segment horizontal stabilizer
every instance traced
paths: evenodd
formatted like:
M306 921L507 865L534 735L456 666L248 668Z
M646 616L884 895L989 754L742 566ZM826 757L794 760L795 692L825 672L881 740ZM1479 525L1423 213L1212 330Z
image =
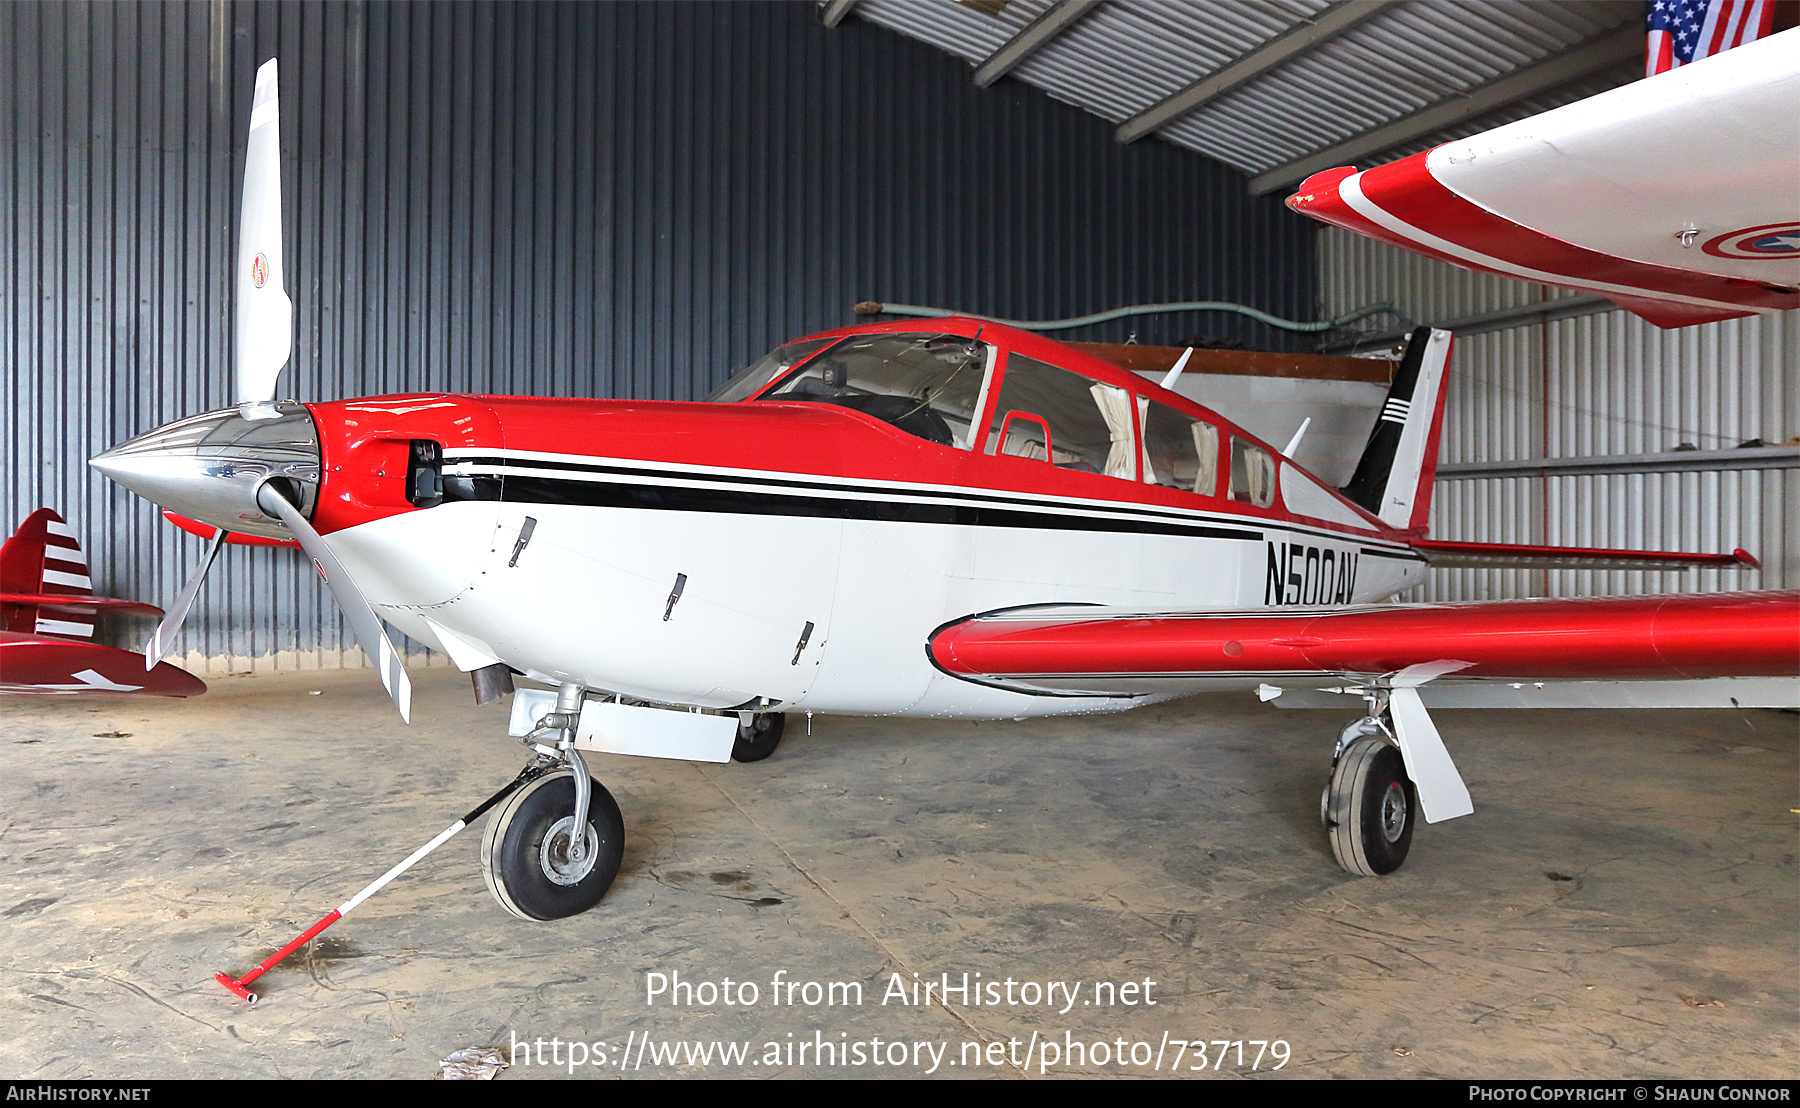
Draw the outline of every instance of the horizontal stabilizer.
M1729 554L1711 554L1562 547L1542 545L1416 540L1411 544L1435 568L1514 568L1679 570L1696 567L1758 569L1761 564L1752 554L1740 548Z
M201 679L164 661L146 671L142 655L93 643L55 637L0 631L0 693L58 694L129 693L175 697L198 696L207 690Z
M119 599L90 596L73 596L45 593L0 593L0 604L32 605L60 612L90 616L100 609L119 614L159 617L164 611L156 605Z

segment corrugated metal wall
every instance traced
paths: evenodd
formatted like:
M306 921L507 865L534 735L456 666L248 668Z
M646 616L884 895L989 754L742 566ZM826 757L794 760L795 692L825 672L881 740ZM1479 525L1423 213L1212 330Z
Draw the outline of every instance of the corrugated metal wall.
M1460 338L1450 370L1442 463L1636 454L1672 450L1685 442L1701 449L1731 448L1754 438L1775 444L1800 436L1800 312L1760 316L1664 331L1620 310ZM1430 533L1457 540L1724 552L1742 546L1762 559L1763 570L1651 572L1435 570L1421 598L1454 599L1789 588L1800 586L1800 471L1766 471L1491 478L1437 482ZM1319 251L1324 312L1387 299L1420 322L1442 321L1572 295L1539 285L1478 274L1329 228L1322 230Z
M299 333L282 393L305 400L422 389L683 399L700 394L771 345L851 319L850 304L876 298L1028 318L1062 317L1133 303L1201 298L1245 302L1288 318L1308 318L1314 301L1312 230L1272 198L1252 202L1236 172L1160 142L1117 146L1106 123L1013 82L978 90L961 61L859 21L823 29L812 4L14 3L0 5L0 291L0 523L9 528L39 504L63 511L83 537L101 591L167 601L196 561L200 545L163 524L147 504L87 472L86 457L166 420L228 403L228 274L253 73L263 58L280 56L289 279ZM190 666L213 670L360 662L328 598L292 552L228 548L189 622ZM1290 338L1230 315L1120 322L1069 337L1173 342L1202 332L1281 349Z

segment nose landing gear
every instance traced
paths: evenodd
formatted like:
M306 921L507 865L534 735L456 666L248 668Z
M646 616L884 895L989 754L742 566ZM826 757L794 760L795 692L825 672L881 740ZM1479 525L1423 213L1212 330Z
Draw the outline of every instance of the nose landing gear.
M591 792L581 852L572 851L576 794L574 772L561 769L538 779L517 792L490 817L481 846L483 875L490 892L503 907L520 918L543 921L565 918L593 908L612 884L622 863L624 835L622 814L614 798L603 786L589 778Z
M545 773L514 793L494 812L484 833L481 851L484 880L495 899L512 914L530 920L554 920L578 914L595 906L612 884L622 863L624 836L622 813L612 795L590 775L573 743L585 688L567 683L558 689L556 710L544 716L524 741L538 752L538 759L547 766L561 762L565 768ZM554 749L538 741L554 737Z

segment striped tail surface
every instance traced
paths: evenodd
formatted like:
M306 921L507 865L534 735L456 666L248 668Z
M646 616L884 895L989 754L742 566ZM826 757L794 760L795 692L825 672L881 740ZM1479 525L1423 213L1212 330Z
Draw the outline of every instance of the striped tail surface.
M86 562L72 528L53 510L42 507L27 518L0 549L0 593L79 597L92 596L92 584ZM9 631L89 639L94 635L94 615L64 610L47 611L32 603L0 603L0 628Z

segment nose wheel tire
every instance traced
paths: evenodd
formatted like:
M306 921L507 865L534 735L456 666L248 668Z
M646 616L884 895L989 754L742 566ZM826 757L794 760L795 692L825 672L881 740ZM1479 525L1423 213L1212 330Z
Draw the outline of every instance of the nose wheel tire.
M543 921L573 916L596 906L614 880L622 863L624 834L622 815L611 793L593 779L583 857L579 861L571 858L575 795L573 774L565 770L541 777L517 791L492 814L482 840L481 857L485 883L500 905L519 918Z
M1365 876L1385 875L1399 869L1409 852L1418 805L1415 787L1406 774L1402 754L1396 746L1380 738L1364 736L1351 743L1340 756L1323 799L1325 821L1335 858L1349 872Z
M761 761L774 753L784 732L785 713L764 712L755 714L750 725L740 724L732 752L732 760L745 763Z

